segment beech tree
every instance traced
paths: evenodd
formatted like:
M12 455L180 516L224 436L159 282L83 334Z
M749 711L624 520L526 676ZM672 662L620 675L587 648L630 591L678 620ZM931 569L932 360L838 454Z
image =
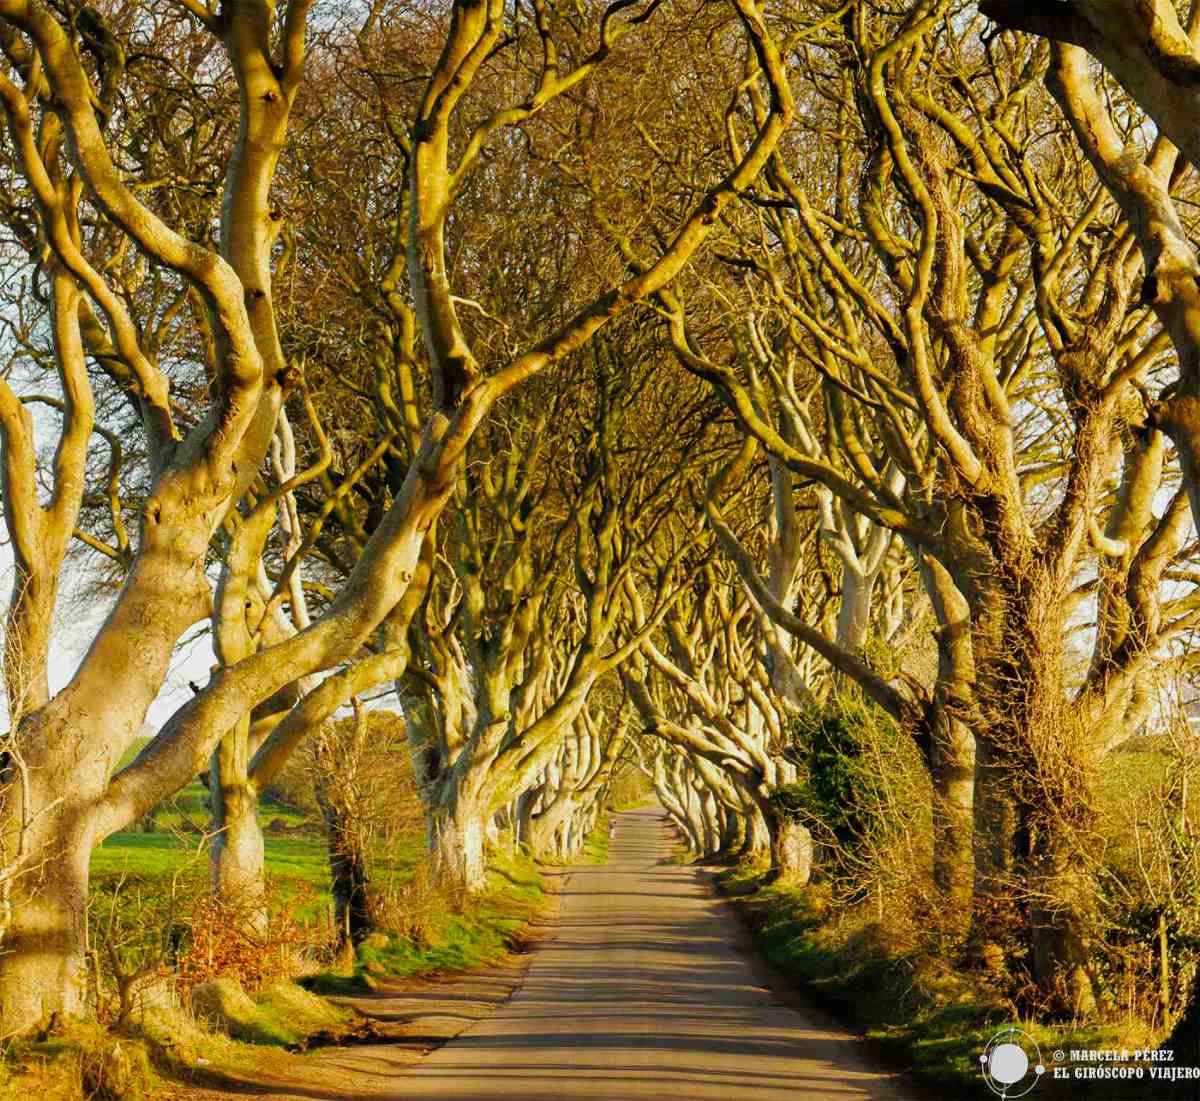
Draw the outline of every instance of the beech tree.
M535 386L523 398L541 411L511 423L493 422L480 431L481 460L467 468L459 495L459 531L447 534L445 555L452 560L453 578L443 576L413 630L415 661L408 670L424 691L408 708L415 769L428 811L435 865L445 878L475 889L484 881L483 839L490 819L521 796L562 753L564 736L586 717L590 695L601 680L620 666L677 601L694 566L688 561L695 535L675 514L675 502L704 436L703 409L689 417L674 393L652 400L653 360L641 364L605 337L592 349L597 371L589 385L543 393ZM652 577L649 620L632 632L619 632L626 588L642 575ZM501 454L500 437L509 451L502 463L482 456ZM660 416L674 399L674 421Z
M1176 198L1186 161L1196 168L1200 149L1196 142L1194 72L1200 62L1200 6L1192 5L1186 23L1168 0L1145 4L1072 2L1055 5L1053 10L1009 0L988 0L979 9L1002 26L1042 36L1055 42L1047 82L1083 151L1110 195L1122 210L1141 251L1145 272L1141 299L1151 306L1174 345L1177 373L1154 395L1144 391L1147 424L1169 437L1177 449L1195 524L1200 529L1200 354L1197 292L1200 287L1200 261ZM1084 51L1096 59L1156 125L1158 135L1148 152L1133 145L1102 96ZM1178 1022L1171 1042L1180 1050L1200 1055L1200 986L1194 986L1188 1011Z
M613 773L626 746L628 714L618 707L616 714L598 705L594 695L564 738L556 758L547 765L543 773L518 801L521 813L517 821L520 839L528 844L535 854L561 859L577 856L595 825Z
M281 688L357 655L382 626L394 638L415 612L416 599L406 605L431 530L454 491L470 439L499 397L573 354L613 317L662 289L699 249L719 214L759 173L784 130L792 110L783 61L753 0L732 0L748 57L771 106L735 166L708 186L643 266L618 275L566 322L481 362L460 322L446 246L447 221L487 142L581 85L653 12L618 1L589 22L591 45L568 58L557 50L564 21L535 5L534 26L500 2L451 6L440 55L429 76L410 130L406 285L428 361L433 402L400 487L339 592L305 628L229 661L170 719L131 765L115 771L162 686L175 645L187 628L211 614L212 590L205 571L216 529L240 509L243 526L260 503L246 500L267 458L282 404L297 384L298 366L285 355L274 308L272 270L282 217L271 201L272 183L305 67L312 0L248 0L215 8L188 0L159 18L141 10L122 25L119 7L69 18L39 0L0 2L7 70L0 87L19 177L36 201L43 251L38 266L51 288L53 352L65 408L49 503L37 498L34 424L11 385L0 386L6 518L22 578L9 615L40 686L16 733L31 781L18 791L6 790L5 822L29 823L33 847L56 855L38 877L14 882L13 919L0 946L0 1027L9 1034L51 1015L83 1012L85 899L91 846L139 817L202 770L217 742ZM220 222L212 242L144 199L105 130L123 88L134 79L117 25L131 41L152 18L178 19L182 8L217 70L226 67L236 85L236 136L224 157ZM48 632L63 560L80 505L96 374L110 378L136 405L146 457L146 488L125 582L71 682L51 697L45 672ZM148 329L116 286L110 249L128 255L201 305L195 316L172 312L190 331L208 386L203 412L193 423L178 424L171 394L171 362L155 353ZM462 120L463 96L519 21L520 39L540 42L541 60L512 102L496 99L482 116ZM279 729L309 724L355 689L346 679L332 678L297 703ZM359 676L396 675L397 656L384 649Z
M843 506L897 537L916 567L938 624L939 669L932 683L878 669L791 612L727 533L723 542L775 622L850 677L924 747L935 797L935 873L955 913L967 915L975 898L975 930L986 939L991 907L1012 908L1025 924L1034 974L1048 996L1074 1013L1091 1010L1088 939L1093 890L1077 860L1091 831L1091 785L1098 763L1144 722L1154 699L1147 682L1156 661L1185 660L1172 645L1195 619L1194 596L1169 594L1161 582L1188 554L1187 497L1174 489L1159 433L1170 431L1147 413L1137 388L1166 369L1167 338L1135 291L1141 259L1130 231L1039 88L1049 53L998 54L948 3L916 3L894 17L855 6L836 24L812 12L801 100L814 105L793 133L799 145L781 144L719 250L726 273L707 268L722 297L674 289L660 295L679 362L716 387L750 439L743 470L759 447L794 475L823 485ZM1096 599L1092 665L1078 676L1066 646L1070 621ZM707 310L726 318L729 299L743 304L735 326L711 324ZM836 135L824 157L809 157L825 133ZM719 527L720 492L710 494L709 515Z

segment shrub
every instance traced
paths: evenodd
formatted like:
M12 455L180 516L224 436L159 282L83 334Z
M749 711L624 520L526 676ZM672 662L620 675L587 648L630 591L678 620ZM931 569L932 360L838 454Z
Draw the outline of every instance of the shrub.
M769 797L777 812L810 828L816 844L815 872L842 905L855 906L873 899L875 920L882 920L885 907L895 943L911 943L936 932L938 905L932 882L932 828L928 772L913 741L883 712L854 693L843 693L822 706L809 708L794 717L789 732L789 755L801 773L795 783L777 786Z
M294 915L301 906L293 895L285 905L268 902L266 923L258 925L237 905L208 895L198 899L191 908L187 936L175 962L179 985L185 991L223 976L233 979L252 992L278 980L295 976L300 965L296 955L305 949L316 952L325 950L324 936L313 926L300 922Z
M902 755L901 737L893 722L876 708L852 697L843 696L824 707L811 707L794 718L790 732L790 756L801 766L802 776L798 782L776 787L771 795L771 803L780 814L813 827L830 848L852 846L870 833L874 821L887 804L879 799L882 779L877 769L879 751L891 756Z

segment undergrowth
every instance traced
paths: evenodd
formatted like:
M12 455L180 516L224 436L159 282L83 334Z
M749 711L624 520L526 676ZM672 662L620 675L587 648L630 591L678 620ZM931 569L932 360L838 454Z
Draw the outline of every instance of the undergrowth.
M984 975L970 969L946 944L898 945L870 907L849 912L830 907L823 886L762 885L762 865L744 864L717 875L717 880L745 915L766 958L808 995L864 1035L889 1061L913 1074L921 1096L970 1100L994 1097L981 1076L980 1056L1000 1030L1015 1026L1036 1041L1048 1072L1037 1085L1036 1097L1114 1101L1124 1098L1158 1101L1194 1093L1171 1093L1144 1080L1126 1086L1052 1078L1053 1067L1074 1074L1071 1050L1126 1049L1131 1051L1153 1045L1154 1037L1125 1021L1088 1026L1038 1023L1020 1015Z

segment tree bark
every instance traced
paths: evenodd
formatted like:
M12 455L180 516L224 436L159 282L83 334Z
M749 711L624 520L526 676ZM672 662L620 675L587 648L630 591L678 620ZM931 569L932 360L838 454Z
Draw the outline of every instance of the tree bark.
M538 813L541 799L546 786L542 783L528 789L518 797L516 805L516 824L517 840L522 844L532 845L532 824L534 816Z
M728 807L724 807L720 852L724 855L730 856L743 853L747 843L748 831L744 816Z
M807 884L811 878L813 855L813 846L811 832L800 823L771 811L766 818L770 832L771 880L783 880L800 885Z
M243 924L248 931L262 932L267 924L264 840L258 819L258 792L248 777L248 721L244 721L222 739L214 753L210 775L213 839L211 849L212 882L216 898L229 908L230 918Z
M975 858L974 854L975 744L970 729L943 709L933 721L930 770L932 782L933 878L945 901L944 914L958 933L965 933L970 925L975 884Z
M36 778L30 786L45 799L32 798L26 806L33 819L25 838L28 851L38 855L10 885L8 901L10 919L0 947L5 957L0 973L0 1019L6 1032L35 1028L51 1019L83 1016L87 1011L86 929L88 873L92 841L83 810L77 806L53 806L53 797L41 790Z
M484 822L481 814L472 807L459 803L455 807L439 810L432 815L430 825L430 846L435 876L439 883L446 887L474 892L482 888L486 878L486 868L484 856Z
M1034 975L1042 991L1052 996L1060 1011L1073 1019L1087 1019L1095 1015L1096 1001L1089 969L1087 883L1076 869L1081 857L1066 850L1054 836L1050 835L1037 847L1043 851L1035 853L1031 881L1033 900L1030 911L1032 959Z
M866 576L859 570L843 563L842 576L842 587L838 612L836 642L841 649L851 653L860 651L868 639L871 621L873 576Z
M529 843L534 856L559 858L565 855L562 835L573 809L573 803L570 799L559 797L554 800L551 805L538 814L531 816L529 824Z
M327 848L336 921L342 943L358 944L374 929L374 923L369 892L369 877L365 856L358 842L356 831L341 817L334 805L317 793L325 827Z
M752 859L763 854L769 853L771 845L771 835L766 819L757 804L747 798L746 802L744 839L740 855L746 858Z

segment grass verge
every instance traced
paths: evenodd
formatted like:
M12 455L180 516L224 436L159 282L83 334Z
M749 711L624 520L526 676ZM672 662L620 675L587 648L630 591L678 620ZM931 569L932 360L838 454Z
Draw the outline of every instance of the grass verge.
M410 908L403 916L408 927L404 935L377 933L360 945L351 969L324 971L303 980L304 987L319 994L338 995L361 993L375 988L380 981L449 974L494 966L521 944L531 923L544 913L548 898L540 868L525 854L495 855L490 863L485 889L466 898L434 888L410 898Z
M316 1036L335 1036L353 1029L357 1015L288 981L275 982L251 997L235 981L222 979L196 989L190 1007L184 1008L161 986L123 1030L110 1030L95 1022L71 1021L49 1033L9 1042L0 1059L0 1101L27 1101L31 1095L51 1101L144 1101L183 1081L195 1080L219 1070L232 1071L255 1066L264 1048L294 1047Z
M1046 1071L1036 1085L1036 1097L1096 1101L1166 1101L1178 1097L1195 1098L1195 1081L1172 1088L1147 1079L1115 1083L1076 1078L1094 1064L1071 1060L1071 1051L1136 1050L1151 1045L1152 1037L1114 1023L1080 1028L1069 1024L1052 1026L1021 1018L1012 1005L988 989L987 977L957 969L950 953L893 950L880 924L865 920L836 920L822 904L820 888L776 884L761 886L763 868L743 865L717 874L716 881L747 920L761 950L770 963L813 1000L860 1033L888 1061L912 1073L920 1097L972 1100L995 1097L981 1076L980 1057L996 1035L1010 1027L1021 1030L1038 1045Z

